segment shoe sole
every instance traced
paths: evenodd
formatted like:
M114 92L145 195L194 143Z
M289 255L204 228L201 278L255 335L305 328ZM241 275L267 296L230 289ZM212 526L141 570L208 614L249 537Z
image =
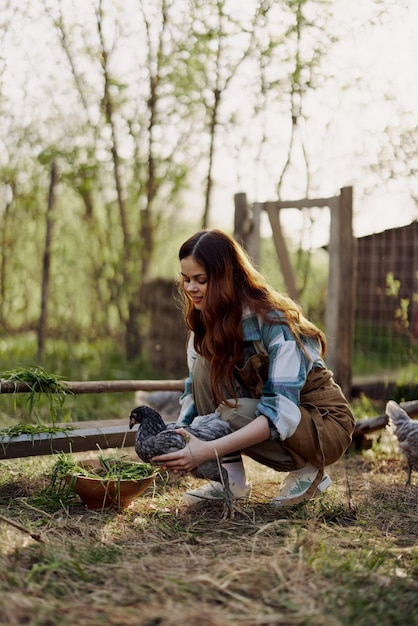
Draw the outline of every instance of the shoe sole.
M197 504L206 501L221 501L225 499L224 491L223 488L218 490L214 489L212 491L212 496L210 492L205 495L199 495L186 492L183 494L182 498L185 503L189 505ZM234 495L232 491L232 499L235 501L242 500L250 497L251 493L251 486L246 492L239 495Z
M207 501L207 502L211 501L212 502L217 502L225 500L225 497L221 496L188 496L184 493L182 498L185 503L189 505L192 505ZM249 497L250 493L246 495L232 498L233 501L239 501Z
M274 506L279 507L292 505L308 500L317 495L324 492L332 483L332 479L326 474L321 477L317 476L315 480L309 488L302 494L290 498L276 499L276 498L271 501L271 504Z

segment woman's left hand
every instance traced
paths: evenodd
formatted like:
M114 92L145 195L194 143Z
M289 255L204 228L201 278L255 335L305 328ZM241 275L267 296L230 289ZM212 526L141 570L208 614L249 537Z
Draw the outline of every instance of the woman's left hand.
M203 441L192 435L186 429L179 428L175 431L183 436L186 441L185 447L177 451L167 454L157 456L152 459L153 463L160 466L163 471L169 470L175 473L181 472L189 472L199 465L211 458L211 452L209 449L208 442Z

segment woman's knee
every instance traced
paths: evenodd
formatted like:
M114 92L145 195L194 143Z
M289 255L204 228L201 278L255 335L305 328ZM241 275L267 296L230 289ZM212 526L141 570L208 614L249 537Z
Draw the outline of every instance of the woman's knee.
M258 399L248 398L239 398L236 405L230 406L222 402L217 408L220 414L221 419L229 422L233 430L237 430L254 420L256 408L259 401Z

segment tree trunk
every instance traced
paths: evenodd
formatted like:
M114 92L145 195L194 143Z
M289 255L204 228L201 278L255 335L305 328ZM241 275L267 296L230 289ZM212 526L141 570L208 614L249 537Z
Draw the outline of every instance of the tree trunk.
M6 284L7 266L8 248L7 243L9 218L13 200L13 188L10 186L11 194L11 198L6 201L3 220L3 227L1 235L1 250L0 273L0 321L1 327L5 328L6 318L6 311L5 307L6 299Z
M218 119L218 112L220 103L221 93L220 89L214 89L214 104L211 112L210 133L210 141L208 165L208 169L206 183L205 201L204 210L202 218L202 229L208 228L210 207L213 184L213 170L214 156L215 142Z
M42 362L44 354L45 339L45 335L47 327L48 313L48 298L50 278L51 248L53 221L53 214L55 203L55 190L57 179L57 170L55 161L51 163L50 178L50 182L46 218L46 227L45 244L43 258L41 297L41 311L38 325L37 340L37 359L38 363Z
M157 180L155 149L155 132L159 122L158 113L160 74L164 56L163 51L165 31L168 25L167 3L163 1L161 7L161 29L159 34L158 45L153 58L152 52L153 48L151 33L151 27L144 13L143 15L147 34L149 81L149 97L147 101L148 109L148 156L147 160L148 172L146 184L146 205L141 212L140 231L141 251L139 273L136 286L132 291L128 307L128 318L126 323L125 346L126 355L128 360L133 360L139 356L143 349L144 338L141 323L144 319L146 314L146 308L144 304L143 290L150 273L150 268L155 239L154 228L154 203L159 184Z

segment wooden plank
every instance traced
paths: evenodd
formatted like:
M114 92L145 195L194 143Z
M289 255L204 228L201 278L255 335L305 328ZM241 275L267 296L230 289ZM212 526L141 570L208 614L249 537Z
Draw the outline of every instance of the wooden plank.
M82 452L92 450L130 447L134 446L136 430L130 430L126 419L125 425L115 426L104 426L99 428L77 429L52 434L44 433L32 435L21 435L13 437L3 437L0 442L0 460L23 457L54 454L60 452Z
M286 242L282 232L280 217L280 213L276 206L277 203L267 202L264 205L267 212L272 230L273 239L278 257L281 270L285 283L288 294L291 298L297 302L299 301L299 294L296 283L296 279L288 252Z
M353 434L353 438L354 438L368 434L384 428L388 423L389 417L385 414L372 418L367 418L363 420L356 422L355 429Z
M354 327L355 290L356 280L356 245L352 230L352 187L341 188L340 202L338 208L331 211L330 239L329 250L330 255L327 302L326 309L326 334L328 342L328 349L326 358L328 367L333 371L335 380L342 388L346 396L350 396L352 375L351 362Z
M258 268L260 267L261 251L261 239L259 234L261 227L261 213L263 206L261 203L253 203L252 208L251 225L251 229L248 235L247 246L247 251L255 266Z
M117 380L95 381L64 381L69 393L78 394L105 393L114 392L155 391L184 391L184 379L180 380ZM31 388L26 383L14 382L7 380L0 380L0 394L5 393L31 392Z
M52 433L43 433L0 438L0 460L30 456L47 455L62 452L80 452L110 448L133 447L135 439L135 431L129 431L128 415L125 420L117 420L71 424L73 429L65 432ZM153 380L149 381L139 380L93 381L67 382L68 393L81 394L116 392L153 391L184 391L184 379L181 380ZM0 393L22 393L32 391L27 384L2 380L0 384Z
M360 438L366 435L385 428L389 420L387 413L371 418L367 418L357 421L353 435L353 439ZM406 402L400 402L399 405L402 409L406 411L411 418L418 417L418 401L408 401Z
M306 208L316 208L327 207L332 208L338 204L339 197L334 197L313 199L307 198L297 200L277 201L271 201L264 203L264 207L268 204L277 210L287 208L294 208L302 210Z

